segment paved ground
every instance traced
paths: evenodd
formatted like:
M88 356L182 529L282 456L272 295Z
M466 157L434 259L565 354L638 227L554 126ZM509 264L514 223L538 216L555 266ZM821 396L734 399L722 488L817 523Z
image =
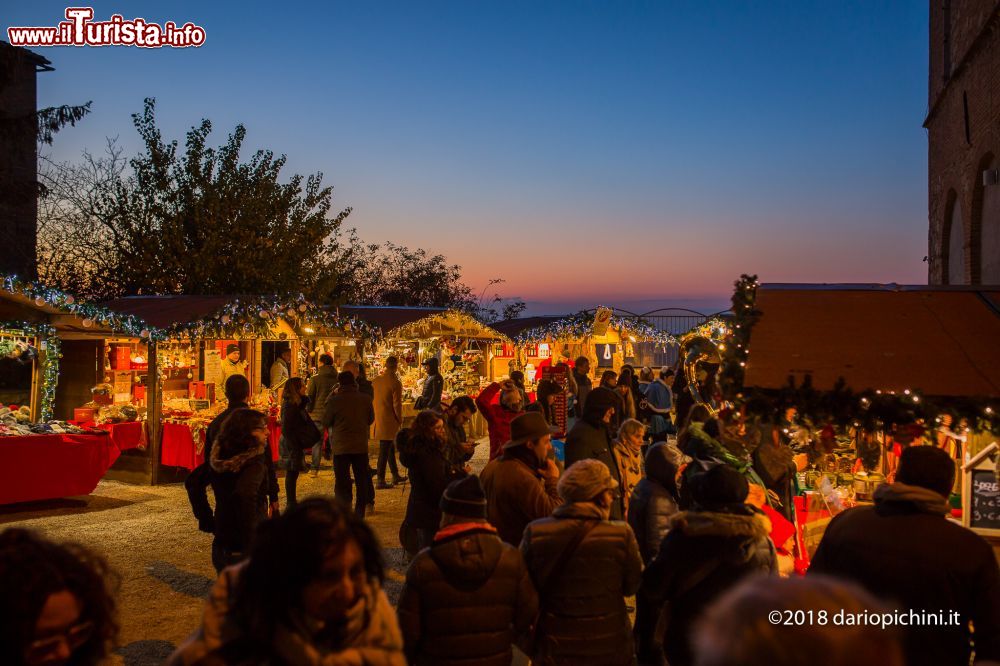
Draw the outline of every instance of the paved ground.
M77 541L103 554L121 577L118 609L122 628L115 663L136 666L160 664L176 645L199 625L203 602L216 576L210 559L211 536L198 531L182 484L149 487L103 480L91 496L47 502L0 507L0 528L21 527L33 529L57 541ZM408 485L376 492L376 513L368 519L383 543L389 572L386 590L395 604L407 564L398 542L398 529L405 511ZM318 478L300 477L297 487L300 499L315 494L332 494L332 471L324 467ZM488 454L488 446L479 446L473 467L480 470ZM282 484L282 507L284 503L284 489Z

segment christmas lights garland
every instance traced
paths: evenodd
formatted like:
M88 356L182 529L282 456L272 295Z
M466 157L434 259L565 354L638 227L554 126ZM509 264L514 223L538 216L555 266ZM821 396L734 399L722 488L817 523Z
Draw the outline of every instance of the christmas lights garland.
M379 340L383 336L380 329L356 317L343 317L307 299L300 293L297 297L245 297L237 298L210 316L198 321L175 324L164 329L156 330L155 335L161 339L207 338L225 339L236 338L268 337L274 334L277 321L283 318L294 327L310 327L338 332L346 337L365 340Z
M756 275L744 275L736 282L732 302L733 320L723 356L720 383L724 397L749 414L773 422L779 421L791 409L795 410L795 422L818 429L830 423L842 427L861 427L868 431L891 431L894 427L920 423L928 430L937 428L947 414L952 418L953 428L1000 435L1000 399L980 397L927 397L918 389L906 389L900 392L869 389L853 391L842 378L829 391L820 391L812 387L809 376L798 386L790 376L788 385L776 391L744 386L752 329L762 313L755 308L758 283Z
M0 288L14 294L33 300L37 307L54 307L81 318L84 326L88 328L96 323L109 328L116 332L146 339L152 338L153 332L139 317L120 314L102 306L79 302L70 294L33 282L24 281L15 275L7 275L0 280Z
M588 337L592 334L595 317L595 312L583 311L519 333L514 340L517 345L536 344L547 340L562 341ZM653 342L663 349L679 342L675 336L660 330L641 320L612 315L609 322L609 327L619 330L623 335L635 337L638 342Z

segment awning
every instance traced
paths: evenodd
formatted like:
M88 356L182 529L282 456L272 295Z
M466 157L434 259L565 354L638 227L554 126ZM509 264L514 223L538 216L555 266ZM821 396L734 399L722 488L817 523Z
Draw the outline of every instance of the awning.
M933 396L1000 396L1000 289L885 285L764 285L758 289L756 307L762 314L751 333L745 386L776 390L786 385L790 376L799 384L809 374L815 389L828 390L842 377L855 392L869 389L900 392L909 389Z

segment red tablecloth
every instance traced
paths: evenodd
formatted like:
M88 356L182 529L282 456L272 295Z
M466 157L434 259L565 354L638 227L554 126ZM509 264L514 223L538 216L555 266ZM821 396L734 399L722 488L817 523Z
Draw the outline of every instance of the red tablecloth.
M0 504L8 504L90 494L121 452L108 435L57 435L53 434L18 437L0 437Z
M273 460L277 461L279 457L279 448L281 433L281 428L277 418L270 416L268 418L268 429L269 441Z
M112 441L117 447L121 451L137 448L145 444L145 433L144 424L140 422L124 422L122 423L110 423L99 425L100 428L109 432Z
M165 422L162 426L161 457L161 464L182 467L192 470L204 461L204 455L196 453L196 446L191 428L185 424Z
M196 446L190 427L186 425L167 422L163 424L161 448L161 464L182 467L192 470L204 461L204 454L195 454ZM268 434L273 460L277 460L279 456L279 443L281 431L276 418L270 417L268 421ZM199 437L204 439L204 430Z

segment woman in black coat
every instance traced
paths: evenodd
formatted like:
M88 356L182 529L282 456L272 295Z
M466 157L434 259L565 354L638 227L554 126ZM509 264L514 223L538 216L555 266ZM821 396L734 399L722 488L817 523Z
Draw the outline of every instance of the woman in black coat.
M293 377L286 382L282 396L282 415L281 420L282 434L288 446L289 458L285 482L288 507L295 505L297 479L301 471L305 470L304 452L310 449L323 438L309 413L309 401L305 383L300 377Z
M409 429L400 432L397 438L397 446L400 456L400 462L408 468L411 488L403 524L416 531L419 550L431 545L435 534L440 526L441 512L439 505L443 494L449 483L467 475L465 471L450 464L446 456L447 432L443 419L436 411L424 410L417 416Z
M267 492L267 464L264 457L268 435L266 418L262 413L246 408L240 408L231 413L223 423L211 454L211 472L210 481L216 501L215 536L212 547L212 561L217 571L244 559L248 552L251 539L258 524L267 518L268 509Z

